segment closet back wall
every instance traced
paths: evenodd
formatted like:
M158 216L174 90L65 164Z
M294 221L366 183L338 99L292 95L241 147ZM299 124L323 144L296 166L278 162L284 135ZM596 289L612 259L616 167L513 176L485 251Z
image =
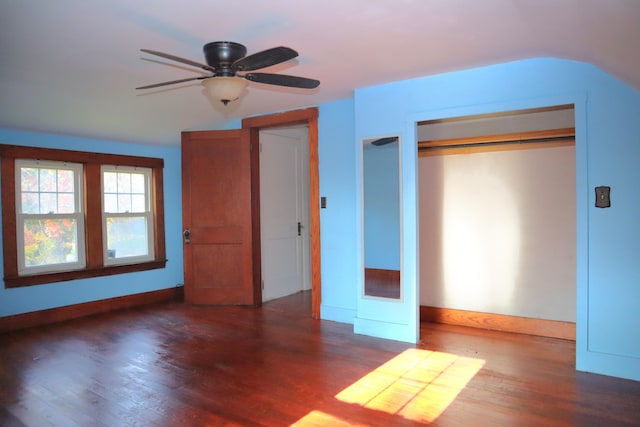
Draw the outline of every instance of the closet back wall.
M419 157L420 247L420 305L571 322L576 322L576 193L575 146L423 157Z

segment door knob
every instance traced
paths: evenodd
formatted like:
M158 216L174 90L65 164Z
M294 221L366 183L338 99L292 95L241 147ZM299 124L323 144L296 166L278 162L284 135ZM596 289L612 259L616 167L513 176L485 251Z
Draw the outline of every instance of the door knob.
M189 228L187 228L183 231L183 235L185 244L189 244L190 242L190 232Z

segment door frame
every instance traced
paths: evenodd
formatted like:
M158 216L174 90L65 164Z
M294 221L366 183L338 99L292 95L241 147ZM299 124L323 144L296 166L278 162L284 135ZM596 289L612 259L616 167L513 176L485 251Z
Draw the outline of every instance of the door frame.
M249 131L251 154L252 222L253 246L253 273L254 305L261 306L262 296L261 282L262 278L261 263L260 212L259 134L261 129L302 124L306 124L308 128L309 146L309 198L311 278L312 305L311 312L312 318L320 319L321 291L321 277L319 179L318 136L318 107L302 109L242 119L242 128Z

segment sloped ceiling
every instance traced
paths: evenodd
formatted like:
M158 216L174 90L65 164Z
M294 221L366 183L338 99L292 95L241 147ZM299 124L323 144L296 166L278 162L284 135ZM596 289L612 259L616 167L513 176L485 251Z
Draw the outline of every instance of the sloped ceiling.
M181 130L222 128L235 120L262 113L303 107L351 97L355 88L532 57L558 57L591 63L640 90L640 0L326 0L320 1L286 0L135 0L0 0L0 127L147 144L178 146ZM152 49L203 62L202 45L215 40L232 40L247 45L249 54L280 45L292 47L301 54L297 59L261 71L298 75L321 80L318 90L290 89L251 83L243 98L226 106L207 100L198 81L143 92L133 89L138 86L199 75L197 69L140 53L140 48Z

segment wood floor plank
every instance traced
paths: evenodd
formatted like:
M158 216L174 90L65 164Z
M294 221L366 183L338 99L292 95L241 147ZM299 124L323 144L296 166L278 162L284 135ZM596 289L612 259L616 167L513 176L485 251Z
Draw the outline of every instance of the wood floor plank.
M177 303L159 304L100 315L0 335L0 426L328 426L368 425L373 426L419 425L464 426L595 426L640 425L640 383L574 371L575 342L441 324L424 323L421 327L421 343L416 346L353 334L351 325L311 319L311 293L305 292L267 303L261 308L191 306Z

